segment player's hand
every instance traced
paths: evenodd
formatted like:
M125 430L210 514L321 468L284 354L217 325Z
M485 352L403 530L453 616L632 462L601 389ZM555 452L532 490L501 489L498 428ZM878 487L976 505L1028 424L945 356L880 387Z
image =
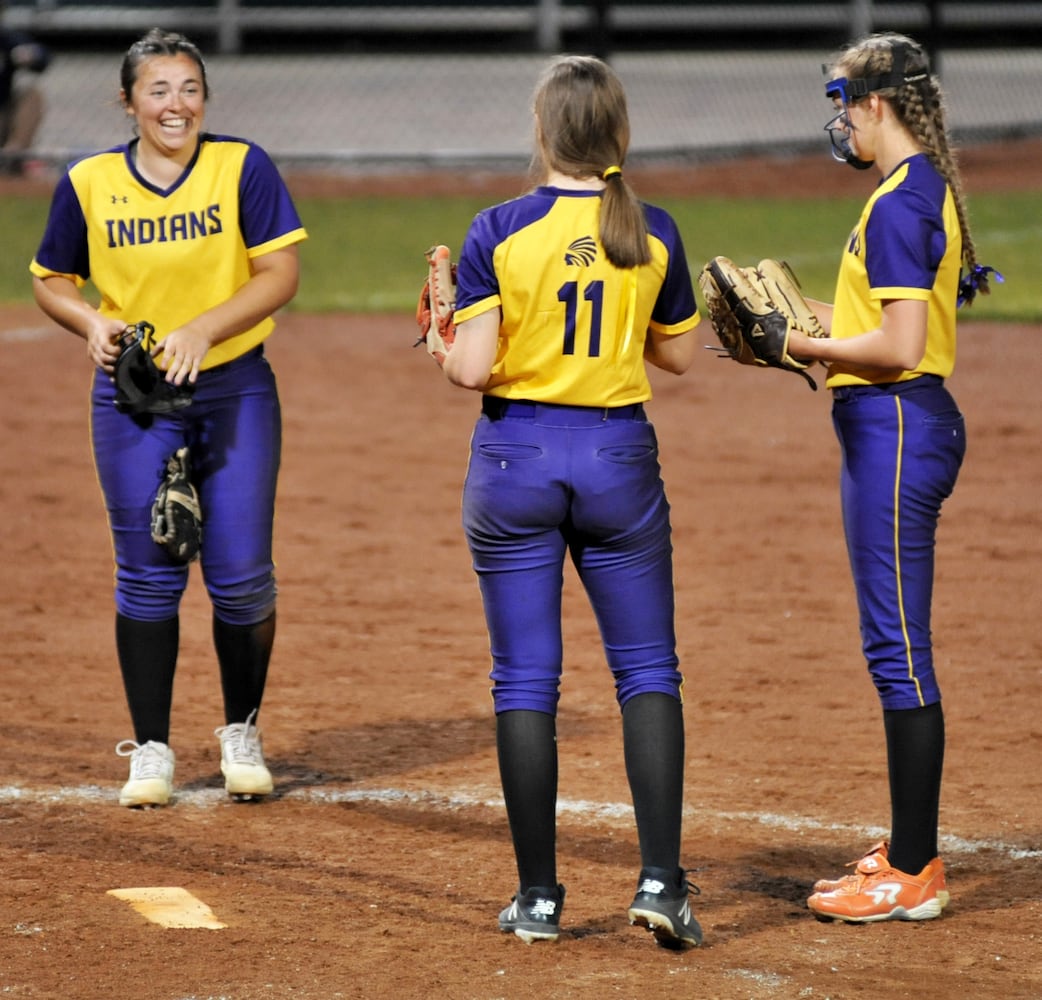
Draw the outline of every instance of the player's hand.
M125 322L115 318L105 317L98 314L89 327L86 336L88 357L95 366L101 368L111 377L114 372L115 363L121 352L119 338L126 326Z
M173 331L164 337L162 341L153 348L152 355L160 369L165 372L165 381L175 385L182 385L186 381L193 385L196 381L203 361L210 346L209 338L204 334L194 330L188 325Z

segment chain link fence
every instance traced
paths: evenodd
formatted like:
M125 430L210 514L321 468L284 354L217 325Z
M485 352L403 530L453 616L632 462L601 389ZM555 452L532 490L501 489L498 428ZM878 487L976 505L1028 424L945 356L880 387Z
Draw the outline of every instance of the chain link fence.
M540 70L555 51L595 51L611 60L628 90L633 131L630 162L715 158L749 152L798 152L824 147L823 125L832 111L823 94L821 64L860 27L904 30L929 41L948 96L950 121L960 143L1042 134L1042 4L843 4L570 4L566 0L446 8L393 4L268 5L244 0L197 0L192 4L141 8L28 0L7 4L6 25L31 31L54 48L54 61L39 80L48 109L37 140L37 156L53 164L128 139L131 123L118 104L118 67L128 44L153 25L184 31L204 48L212 91L207 128L259 141L283 165L346 169L422 166L515 168L527 160L531 144L530 94ZM463 10L470 21L436 40L408 19L413 11L429 18ZM553 11L556 45L547 46L541 18ZM216 16L231 10L243 17L233 33ZM117 27L98 29L123 11ZM455 54L427 55L452 44ZM730 23L719 21L721 9L731 12Z

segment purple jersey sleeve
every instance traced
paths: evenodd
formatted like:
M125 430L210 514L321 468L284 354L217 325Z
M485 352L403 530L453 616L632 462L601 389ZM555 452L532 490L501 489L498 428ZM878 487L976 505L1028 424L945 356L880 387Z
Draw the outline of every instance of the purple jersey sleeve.
M462 309L472 304L499 295L499 280L494 267L494 253L497 247L513 233L543 218L554 206L557 197L548 188L540 188L529 194L479 212L470 225L460 252L457 268L457 309Z
M918 169L919 163L913 163L910 168L917 169L915 184L903 184L881 196L873 206L866 227L866 268L870 286L874 288L904 288L929 289L933 287L937 271L947 246L943 215L946 186L944 180L935 171Z
M262 245L303 227L288 190L276 167L266 152L260 147L251 143L245 158L240 186L240 224L247 249Z
M461 249L457 266L456 308L460 309L498 294L498 279L494 271L492 255L496 242L489 232L489 214L485 212L477 215L470 225Z
M667 268L662 287L652 313L652 321L666 327L687 320L695 315L697 308L688 262L678 227L672 217L664 210L655 206L644 205L645 214L650 234L665 244L668 255Z
M74 274L86 280L90 277L90 266L88 248L86 218L67 172L58 181L52 199L47 223L35 259L43 268L63 274Z

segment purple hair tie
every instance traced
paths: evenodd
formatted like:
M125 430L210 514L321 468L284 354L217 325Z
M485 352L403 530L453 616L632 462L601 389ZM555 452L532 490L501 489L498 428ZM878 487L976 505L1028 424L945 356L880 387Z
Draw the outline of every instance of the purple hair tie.
M989 274L993 274L997 283L1004 283L1004 276L991 266L975 265L969 273L960 277L958 289L957 308L972 303L981 287L987 288Z

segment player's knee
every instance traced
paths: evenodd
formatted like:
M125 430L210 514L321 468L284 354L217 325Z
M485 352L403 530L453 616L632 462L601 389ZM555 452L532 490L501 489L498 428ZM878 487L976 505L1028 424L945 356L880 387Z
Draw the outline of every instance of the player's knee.
M662 693L682 701L683 676L674 665L632 670L616 674L616 695L619 706L624 707L627 702L636 696L651 693Z
M232 585L209 583L208 589L214 612L222 621L232 625L249 626L265 619L275 610L276 598L276 587L274 578L269 574L250 582Z
M183 590L160 590L153 588L128 585L117 585L115 596L116 609L124 617L142 621L162 621L177 616Z
M491 690L496 714L508 711L535 711L551 715L556 715L559 698L559 690L556 683L546 683L542 684L524 683L497 682Z

